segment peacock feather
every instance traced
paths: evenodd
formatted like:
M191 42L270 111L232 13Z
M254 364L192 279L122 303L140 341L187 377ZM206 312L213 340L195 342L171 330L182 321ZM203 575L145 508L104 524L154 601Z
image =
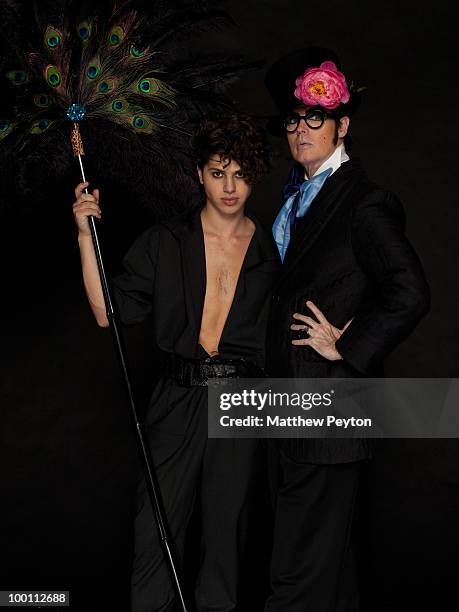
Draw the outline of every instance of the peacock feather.
M67 151L71 122L81 124L85 142L89 144L105 175L125 173L125 179L148 184L150 202L153 194L166 201L167 182L171 186L175 179L162 179L163 174L174 176L186 175L190 128L200 116L229 104L222 92L234 76L246 66L241 58L224 55L194 53L190 42L197 32L231 23L226 13L202 0L85 2L74 0L34 0L33 10L10 0L0 0L0 6L4 20L1 26L3 51L0 66L3 96L0 105L0 158L9 173L13 163L22 188L28 189L27 166L41 161L56 174L66 171L72 155Z

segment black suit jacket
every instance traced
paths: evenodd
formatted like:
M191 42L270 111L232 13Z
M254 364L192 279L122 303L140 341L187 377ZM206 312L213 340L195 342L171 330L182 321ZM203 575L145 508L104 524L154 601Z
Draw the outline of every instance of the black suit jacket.
M270 318L268 341L268 370L271 375L282 377L338 377L381 376L383 372L383 359L410 334L420 319L429 310L429 290L419 259L404 234L405 218L402 206L396 196L371 182L357 160L349 160L329 177L313 202L306 216L299 220L276 281ZM290 328L293 313L298 312L313 316L304 303L310 299L320 308L331 323L340 328L352 317L352 323L337 342L337 349L343 357L343 361L328 361L309 347L292 345ZM334 463L358 460L369 455L368 442L360 440L286 440L281 443L285 452L301 460L322 463Z

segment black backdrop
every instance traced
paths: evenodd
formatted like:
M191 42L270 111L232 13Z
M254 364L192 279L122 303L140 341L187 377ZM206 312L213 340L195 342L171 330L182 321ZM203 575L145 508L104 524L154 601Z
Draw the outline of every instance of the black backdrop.
M11 208L1 216L0 249L2 266L1 371L1 558L0 589L70 589L74 610L128 610L133 490L137 456L108 332L96 327L85 301L79 269L76 235L71 216L72 190L79 177L76 167L71 175L49 186L45 194L35 199L10 195ZM408 220L408 234L423 262L433 292L432 311L413 334L388 360L387 373L392 376L429 377L456 376L458 367L458 227L456 154L457 122L456 2L444 0L435 3L388 0L380 4L360 2L248 1L234 0L224 3L240 27L206 36L197 43L216 50L224 46L270 62L292 49L314 43L335 48L356 82L367 86L362 107L352 123L353 155L360 157L372 178L396 192L405 204ZM375 458L365 469L358 508L359 574L365 611L448 609L445 598L455 591L459 537L459 444L457 440L381 441ZM113 274L118 269L121 256L135 236L153 220L151 215L137 206L128 193L100 178L93 183L101 188L104 211L102 234L106 259ZM274 171L255 191L250 208L269 226L279 205L279 190L289 168L288 155L283 142L272 140L276 154ZM127 339L139 397L145 401L157 370L148 324L128 331ZM260 72L246 75L230 92L241 107L260 116L273 112ZM254 600L261 591L267 545L248 562L247 599ZM192 541L187 565L192 569L197 564Z

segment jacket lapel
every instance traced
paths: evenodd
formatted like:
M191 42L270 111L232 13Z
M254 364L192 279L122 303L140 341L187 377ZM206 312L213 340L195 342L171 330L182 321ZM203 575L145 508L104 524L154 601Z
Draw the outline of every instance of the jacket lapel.
M311 205L310 209L304 217L298 220L292 239L287 250L283 265L280 272L278 281L282 282L295 271L298 265L302 264L303 257L316 241L324 229L356 182L367 176L356 160L352 160L343 164L333 175L329 177Z
M266 232L256 217L246 212L246 214L255 224L256 230L245 257L241 271L241 275L245 271L266 261L280 262L280 258L278 252L277 247L271 233Z
M163 221L163 225L169 228L179 242L182 261L182 267L184 274L183 282L187 311L194 324L197 335L199 333L206 288L206 267L204 241L200 216L200 209L194 209L171 220Z

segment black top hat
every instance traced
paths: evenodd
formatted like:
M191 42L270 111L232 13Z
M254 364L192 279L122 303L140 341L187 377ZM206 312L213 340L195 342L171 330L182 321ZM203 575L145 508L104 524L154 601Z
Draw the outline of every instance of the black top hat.
M276 135L283 133L281 126L281 119L295 107L301 106L301 102L294 94L296 79L302 75L308 67L319 67L323 61L332 61L336 66L341 71L338 55L332 50L326 48L310 46L290 53L276 61L268 70L265 77L265 84L279 112L277 116L270 118L267 127L270 132ZM348 80L348 87L350 87L350 100L345 104L341 104L333 111L336 116L353 116L360 104L360 93L352 89Z

